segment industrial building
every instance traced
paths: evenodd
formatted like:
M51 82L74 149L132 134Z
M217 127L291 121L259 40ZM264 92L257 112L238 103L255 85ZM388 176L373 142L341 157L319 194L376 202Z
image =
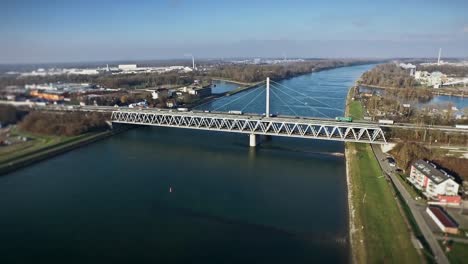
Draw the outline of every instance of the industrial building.
M34 90L30 92L30 96L46 100L51 101L60 101L64 100L65 96L65 93L61 91L49 90L42 91L36 90Z
M442 170L438 169L436 165L424 160L418 160L412 164L411 169L410 177L408 179L417 189L421 190L423 194L429 199L438 200L440 196L458 196L459 184L455 181L454 177Z
M446 75L438 71L430 73L426 71L416 71L414 75L415 79L421 83L422 85L431 86L434 88L440 88L440 86L449 81L449 80Z
M458 225L441 207L435 206L430 206L428 207L427 207L426 211L431 218L441 230L442 232L450 234L458 234Z

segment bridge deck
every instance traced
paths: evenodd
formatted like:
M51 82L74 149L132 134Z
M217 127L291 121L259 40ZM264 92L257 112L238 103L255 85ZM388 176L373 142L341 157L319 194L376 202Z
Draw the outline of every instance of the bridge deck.
M170 111L126 110L118 110L112 112L111 121L117 123L159 126L208 130L249 134L279 136L341 141L381 144L387 143L382 129L377 124L361 123L350 123L328 120L301 118L270 117L266 117L259 115L240 115L221 113L202 113Z

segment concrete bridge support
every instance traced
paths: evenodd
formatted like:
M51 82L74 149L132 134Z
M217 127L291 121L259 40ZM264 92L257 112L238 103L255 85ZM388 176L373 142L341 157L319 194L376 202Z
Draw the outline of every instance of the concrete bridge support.
M249 137L249 146L252 147L256 147L259 142L258 142L259 140L258 136L254 134L250 134Z
M249 146L251 147L255 147L261 143L263 142L270 141L271 141L272 137L273 136L267 135L260 135L250 134L249 137Z

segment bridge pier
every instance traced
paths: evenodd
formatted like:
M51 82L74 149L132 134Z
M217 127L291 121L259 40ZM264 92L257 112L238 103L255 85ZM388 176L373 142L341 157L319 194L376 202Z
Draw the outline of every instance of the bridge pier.
M261 143L263 142L270 141L271 141L272 136L268 135L260 135L250 134L249 137L249 146L251 147L255 147Z
M255 147L257 146L257 142L258 136L254 134L250 134L249 137L249 146L251 147Z

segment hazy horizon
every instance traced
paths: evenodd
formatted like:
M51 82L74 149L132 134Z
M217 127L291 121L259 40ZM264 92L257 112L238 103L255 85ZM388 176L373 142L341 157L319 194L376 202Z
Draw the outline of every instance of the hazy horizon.
M179 59L188 53L203 59L272 57L317 58L435 58L439 49L443 48L442 57L468 57L468 1L451 0L449 5L441 1L373 1L365 0L349 2L344 0L332 0L325 3L313 3L301 0L276 3L269 1L249 1L223 2L202 0L195 3L183 0L143 1L137 3L108 1L95 1L63 2L50 0L38 1L26 0L10 1L1 4L0 13L4 21L0 25L0 33L3 37L0 43L0 64L28 64L105 61L133 61Z

